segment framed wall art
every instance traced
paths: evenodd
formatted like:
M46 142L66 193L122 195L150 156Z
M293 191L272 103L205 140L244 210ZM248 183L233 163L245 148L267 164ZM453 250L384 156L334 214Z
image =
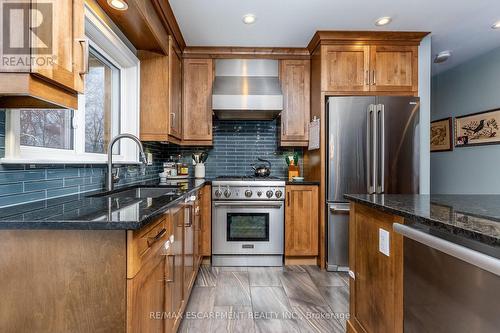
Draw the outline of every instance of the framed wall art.
M459 147L479 145L483 145L500 144L500 109L495 109L458 117L455 118L455 146Z
M452 123L452 119L450 116L449 118L437 120L431 122L430 135L430 148L431 152L448 151L453 150L453 144Z

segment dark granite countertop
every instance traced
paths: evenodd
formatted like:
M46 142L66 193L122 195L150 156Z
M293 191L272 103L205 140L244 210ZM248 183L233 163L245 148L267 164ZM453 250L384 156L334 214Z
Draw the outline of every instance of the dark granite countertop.
M138 198L125 196L116 198L98 197L90 197L103 192L83 193L18 205L0 209L0 229L47 229L100 230L133 230L138 229L149 223L169 208L182 201L194 191L210 183L210 180L200 180L190 179L171 195L166 195L155 198ZM114 193L127 189L141 186L152 187L163 187L157 182L146 182L128 186L118 189Z
M404 217L406 224L453 241L461 239L468 241L475 241L496 248L500 247L500 195L378 195L356 194L348 194L344 197L351 201L368 205L386 212Z

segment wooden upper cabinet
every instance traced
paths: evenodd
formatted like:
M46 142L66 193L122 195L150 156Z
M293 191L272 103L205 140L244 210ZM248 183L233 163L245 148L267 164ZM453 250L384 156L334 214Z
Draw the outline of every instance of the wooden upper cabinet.
M34 61L31 68L32 73L38 75L66 88L83 93L83 74L86 70L84 60L83 52L88 51L88 49L82 45L89 42L81 40L85 37L84 30L84 0L60 0L51 2L52 18L51 22L52 28L52 38L46 35L45 31L49 32L49 29L40 31L41 38L31 38L31 56L37 58L48 58L44 47L48 46L52 48L50 65L38 61ZM42 22L42 27L46 19L48 7L46 1L38 0L32 0L31 3L32 8L31 15L35 16L32 22ZM36 18L39 15L44 17Z
M190 141L196 144L212 144L212 109L211 104L213 76L213 61L210 59L185 59L183 63L183 123L183 143L186 144Z
M169 73L170 77L169 88L169 129L168 134L173 137L181 141L182 137L182 61L180 51L171 37L169 37L170 42L169 49Z
M169 57L146 51L138 51L138 56L140 60L140 138L144 141L168 141L168 135L170 123L169 104L169 98L170 94L169 85Z
M413 94L418 91L418 46L404 45L367 45L327 45L322 47L322 91L337 93L364 93L383 92L406 93Z
M418 46L390 45L373 45L370 52L371 82L371 91L384 92L397 92L401 91L418 92Z
M318 256L318 239L319 223L318 206L319 202L318 193L318 186L296 185L290 185L286 187L285 229L285 256Z
M140 90L140 136L142 141L172 141L176 143L180 143L182 136L182 62L178 50L175 46L173 41L170 37L170 52L167 56L147 51L138 51L138 55L141 63L140 78L141 89Z
M284 102L284 107L281 113L281 125L280 146L308 146L308 127L310 119L310 60L282 60L280 67L280 76Z
M87 69L88 51L88 43L85 39L84 24L84 0L61 0L49 2L40 0L30 0L32 2L10 3L25 19L18 19L12 14L14 19L9 23L10 31L10 45L20 46L22 51L16 50L3 49L1 55L13 61L0 64L0 107L13 108L45 108L62 107L74 109L78 109L77 93L84 93L84 76ZM25 44L24 36L30 34L29 44ZM29 63L24 59L33 59ZM19 5L28 6L20 9ZM31 10L23 10L29 6Z
M347 92L362 92L370 90L369 81L369 77L370 47L366 45L329 45L323 47L322 54L322 91Z

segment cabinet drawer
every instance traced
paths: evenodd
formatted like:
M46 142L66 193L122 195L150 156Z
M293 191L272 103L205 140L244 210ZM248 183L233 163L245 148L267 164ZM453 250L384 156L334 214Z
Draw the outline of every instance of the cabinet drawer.
M127 236L127 278L133 278L141 268L146 260L150 257L152 252L168 239L171 233L168 229L168 223L167 218L168 214L164 214L154 222L138 230L132 231L128 231Z

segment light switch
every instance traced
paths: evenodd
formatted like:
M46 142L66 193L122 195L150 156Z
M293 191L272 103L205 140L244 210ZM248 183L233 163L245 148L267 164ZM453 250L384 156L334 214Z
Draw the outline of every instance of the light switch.
M385 255L388 256L390 255L390 236L389 232L383 229L379 228L379 251Z
M147 165L149 166L153 165L153 154L151 153L147 153Z

